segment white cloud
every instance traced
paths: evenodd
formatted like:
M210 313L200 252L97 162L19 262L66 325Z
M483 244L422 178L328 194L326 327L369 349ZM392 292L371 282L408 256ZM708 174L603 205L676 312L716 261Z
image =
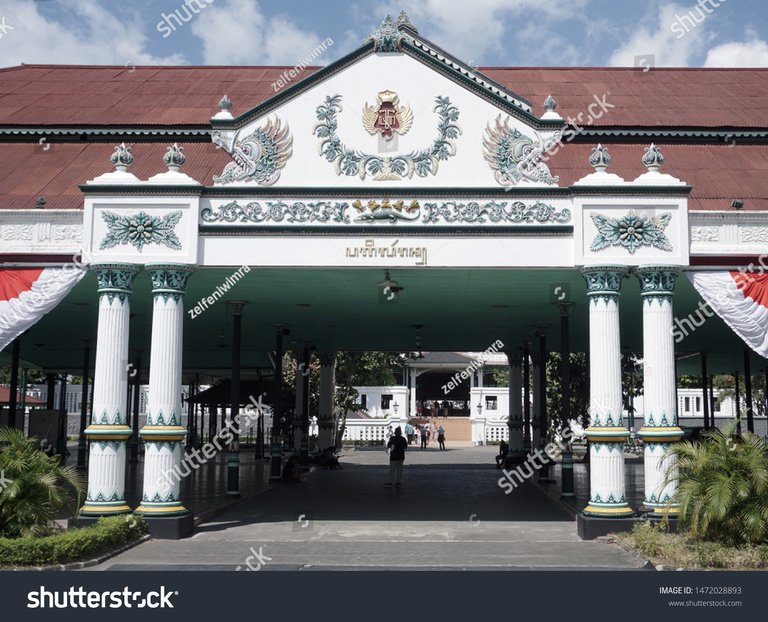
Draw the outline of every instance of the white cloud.
M753 37L747 42L731 42L715 46L708 51L704 66L709 67L763 67L768 66L768 43Z
M503 58L510 57L510 48L517 48L515 39L523 24L533 24L543 30L560 20L576 19L589 0L517 0L513 3L508 0L394 0L383 7L382 13L390 12L395 18L403 7L415 26L427 37L462 60L483 64L483 59L489 53L501 54Z
M203 59L206 64L243 64L252 65L265 64L296 65L324 39L312 32L302 30L285 16L268 17L263 14L259 3L252 0L230 0L226 3L220 0L199 13L191 27L192 31L203 43ZM314 63L329 62L330 58L319 57Z
M679 18L686 15L692 9L670 3L659 6L658 13L645 20L631 35L626 43L618 48L611 54L608 64L614 66L635 66L635 56L654 55L655 66L688 66L694 56L702 52L709 35L706 30L707 24L707 16L698 23L691 21L694 25L684 32L679 25Z
M41 14L38 3L28 0L5 0L0 14L6 17L5 23L11 27L0 41L0 57L3 66L25 63L117 64L178 64L184 62L183 56L176 54L166 57L156 57L145 50L147 39L137 13L130 19L119 19L107 10L96 0L62 0L58 6L63 17L59 22Z

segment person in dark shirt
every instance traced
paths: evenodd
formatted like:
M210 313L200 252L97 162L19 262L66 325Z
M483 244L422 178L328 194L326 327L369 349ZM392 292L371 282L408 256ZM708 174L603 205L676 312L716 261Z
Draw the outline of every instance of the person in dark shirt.
M391 487L393 485L400 486L402 481L403 465L408 444L407 440L402 436L402 429L398 426L395 431L395 434L389 440L387 444L387 448L390 453L390 464L389 481L386 485Z
M499 454L495 457L496 463L497 468L501 468L502 465L506 459L509 453L509 446L506 441L502 440L499 447Z

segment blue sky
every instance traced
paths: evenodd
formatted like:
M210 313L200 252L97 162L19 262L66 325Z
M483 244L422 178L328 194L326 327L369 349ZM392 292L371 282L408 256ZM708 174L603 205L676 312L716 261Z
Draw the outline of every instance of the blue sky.
M329 38L334 42L316 62L324 65L356 48L388 12L395 16L404 8L421 34L470 63L480 65L634 65L638 56L652 55L655 66L768 66L768 3L764 0L698 0L694 2L670 2L663 0L381 0L338 1L273 0L0 0L0 66L30 63L133 64L273 64L296 65L318 43ZM178 25L170 15L177 11L187 19L184 1L194 8L187 22ZM174 22L174 30L161 24Z

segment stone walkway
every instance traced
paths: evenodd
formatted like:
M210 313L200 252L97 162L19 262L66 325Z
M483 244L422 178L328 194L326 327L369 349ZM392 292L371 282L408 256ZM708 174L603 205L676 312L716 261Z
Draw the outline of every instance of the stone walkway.
M95 568L120 570L175 569L245 570L248 562L255 568L261 557L264 570L363 569L637 569L643 563L615 545L599 541L580 541L571 513L533 484L525 484L508 495L496 484L500 474L493 466L494 447L449 447L447 451L413 449L408 452L402 488L385 488L388 455L380 448L346 450L342 460L344 470L314 471L304 483L279 485L242 502L200 526L195 536L183 541L149 541Z

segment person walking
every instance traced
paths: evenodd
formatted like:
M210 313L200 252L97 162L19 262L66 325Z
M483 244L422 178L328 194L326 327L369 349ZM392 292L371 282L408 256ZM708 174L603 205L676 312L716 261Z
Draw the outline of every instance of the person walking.
M391 447L390 456L389 482L385 485L389 487L394 486L400 486L402 482L403 466L408 443L402 434L402 429L398 426L395 430L395 434L389 440L387 446L389 451Z
M405 428L405 435L409 446L413 443L414 437L414 428L410 423L406 423Z
M440 425L437 432L438 434L437 439L438 437L439 448L440 450L444 450L446 449L445 444L445 431L442 425Z
M426 449L428 444L428 429L427 425L424 425L421 429L421 447L422 449Z

